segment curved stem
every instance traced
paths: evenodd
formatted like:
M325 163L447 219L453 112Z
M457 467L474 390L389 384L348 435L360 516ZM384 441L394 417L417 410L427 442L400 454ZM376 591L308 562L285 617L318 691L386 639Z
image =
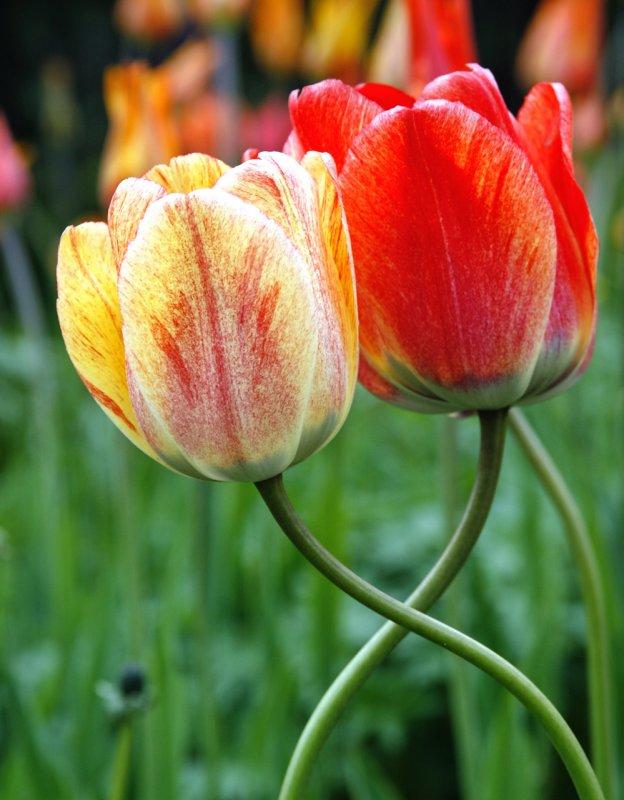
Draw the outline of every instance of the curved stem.
M594 546L579 508L557 467L526 418L519 409L513 409L510 415L510 426L562 519L579 574L582 594L587 616L588 656L588 686L590 701L590 722L593 759L606 797L610 800L616 796L615 791L617 777L615 738L615 729L612 716L614 705L612 675L612 660L606 599Z
M427 611L445 591L465 562L477 541L489 513L499 477L505 438L506 412L485 412L480 416L481 442L476 478L465 513L456 531L437 562L405 603L421 611ZM325 693L305 726L291 758L278 800L290 800L301 797L315 760L342 713L354 695L379 665L410 631L391 621L382 626L344 668Z
M491 676L518 698L539 720L559 753L582 800L606 800L583 749L562 716L544 694L518 669L490 649L458 631L426 615L407 606L368 583L334 558L311 533L297 514L286 494L281 475L256 484L267 506L284 532L307 560L339 588L373 611L445 648L475 665Z

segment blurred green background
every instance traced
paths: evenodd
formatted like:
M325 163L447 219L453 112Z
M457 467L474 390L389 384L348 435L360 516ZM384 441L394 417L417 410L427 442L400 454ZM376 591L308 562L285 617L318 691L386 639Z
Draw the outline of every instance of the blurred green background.
M10 800L94 800L108 797L119 739L96 688L103 681L116 682L127 664L140 664L148 675L149 707L134 723L128 797L134 800L266 800L274 797L299 732L330 680L381 622L318 577L285 540L249 485L199 484L168 472L139 453L113 428L78 381L60 341L54 311L55 247L63 225L99 211L95 184L106 125L101 92L102 70L129 52L112 25L110 2L25 0L2 4L0 25L5 38L0 102L16 135L29 149L36 186L32 203L12 221L34 272L45 310L45 336L24 334L3 272L0 281L0 797ZM411 635L366 685L341 722L317 765L311 797L317 800L565 800L575 795L551 747L523 710L486 677ZM339 437L319 455L288 472L287 482L300 511L327 546L366 577L397 596L406 595L431 565L447 539L442 468L444 420L392 409L359 390L352 413ZM434 612L502 653L524 670L560 707L583 743L587 744L584 615L562 525L511 437L498 494L488 526L466 570ZM571 392L527 411L578 498L597 544L608 594L617 674L617 722L624 747L624 593L623 525L624 413L624 146L616 131L582 168L601 237L599 332L592 367ZM513 82L513 55L535 2L474 2L474 17L481 62L494 70L513 108L522 95ZM478 445L476 420L456 420L459 509L471 488ZM253 61L244 32L237 41L248 100L258 102L270 89L297 85L298 75L276 81ZM609 91L622 81L623 21L612 4L605 75ZM67 71L63 114L44 76L59 57Z

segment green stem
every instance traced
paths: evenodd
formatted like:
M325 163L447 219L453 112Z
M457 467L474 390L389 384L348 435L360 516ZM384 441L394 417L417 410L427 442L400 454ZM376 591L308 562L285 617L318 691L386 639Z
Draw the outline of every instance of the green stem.
M481 444L476 478L465 513L455 533L435 565L405 603L421 611L429 609L443 593L462 567L476 543L489 513L499 476L504 446L506 412L486 412L480 416ZM350 700L378 666L410 631L389 621L369 640L340 673L323 696L304 728L291 758L281 789L280 800L287 800L301 797L316 758Z
M339 588L364 605L389 620L445 648L475 665L495 679L519 699L539 720L559 753L582 800L605 800L598 781L584 752L569 726L547 697L518 669L490 649L458 631L398 601L362 579L330 554L305 526L288 499L283 484L282 475L258 483L257 487L266 504L283 531L309 562Z
M526 418L519 409L513 409L510 415L510 426L562 519L580 578L581 589L587 616L588 656L588 687L590 702L590 721L593 759L607 800L616 797L617 766L615 732L612 713L614 706L612 660L606 598L594 545L579 508L557 467Z
M132 740L131 727L131 722L126 721L122 723L117 736L117 743L111 779L111 786L109 796L109 800L122 800L126 797L129 772Z

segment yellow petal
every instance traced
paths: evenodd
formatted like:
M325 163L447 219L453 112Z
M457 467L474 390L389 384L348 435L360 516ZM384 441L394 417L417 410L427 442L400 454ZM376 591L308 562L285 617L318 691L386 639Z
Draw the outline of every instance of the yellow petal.
M103 223L88 223L65 229L60 241L57 272L58 288L58 315L66 347L73 363L81 378L102 409L125 435L137 446L150 456L157 457L141 432L130 400L126 378L124 349L121 334L121 321L116 283L117 275L107 226Z
M350 407L357 378L357 316L353 264L344 211L338 193L332 160L330 156L309 152L300 163L281 153L266 153L233 169L218 182L217 187L252 203L284 230L307 263L313 287L319 340L314 380L305 420L305 432L297 459L305 458L328 441L339 429Z
M317 323L308 267L281 229L252 206L226 193L214 189L167 197L151 205L122 264L119 287L129 379L140 402L134 402L144 431L166 462L182 458L206 477L222 480L259 480L277 474L293 462L299 447L317 351Z
M112 197L108 212L108 222L113 253L118 271L128 246L135 236L140 222L144 215L149 205L167 193L162 186L152 181L138 178L128 178L120 183Z
M228 165L218 159L204 154L195 153L174 158L167 164L157 165L144 175L144 178L159 184L169 193L177 192L186 193L199 189L211 188L221 176L230 169Z

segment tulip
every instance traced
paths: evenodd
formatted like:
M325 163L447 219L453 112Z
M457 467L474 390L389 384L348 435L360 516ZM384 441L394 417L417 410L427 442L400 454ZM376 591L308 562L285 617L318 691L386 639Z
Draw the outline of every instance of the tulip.
M18 207L25 201L29 194L31 185L30 176L25 159L12 138L5 116L0 111L0 214L13 210Z
M141 176L152 164L168 160L181 152L167 72L152 69L144 62L132 62L108 68L104 80L104 96L110 124L101 165L99 183L100 195L103 205L107 204L119 182L127 177Z
M600 76L604 31L605 0L542 0L537 9L525 33L518 52L517 71L521 83L526 86L539 81L561 81L571 94L575 112L575 132L578 149L586 149L598 144L605 134L606 118Z
M597 239L588 205L574 177L571 134L572 120L570 99L562 85L541 83L530 91L516 119L508 112L491 72L474 65L428 83L417 102L392 87L367 84L354 89L337 81L325 81L291 94L290 106L293 131L284 149L299 157L309 149L327 150L335 157L352 242L358 289L362 382L380 397L423 411L496 409L541 398L562 390L580 375L590 358L595 324L595 283Z
M298 61L304 29L304 15L301 0L256 0L251 9L250 30L251 40L256 56L265 67L274 72L283 73L294 70Z
M300 163L280 153L266 154L231 169L215 158L197 154L177 158L148 172L142 179L123 180L113 196L106 223L86 223L66 229L60 241L58 267L58 314L67 350L82 380L100 406L130 440L153 458L183 474L215 480L257 481L273 476L317 451L337 433L349 411L357 376L357 321L351 251L332 160L326 154L308 153Z
M118 0L114 12L115 19L121 31L128 36L150 41L168 38L179 30L184 22L184 10L181 0Z
M347 80L353 80L360 77L363 57L367 44L373 15L379 0L317 0L312 4L310 25L305 38L302 54L303 67L306 73L318 78L330 75Z
M409 89L416 96L426 84L437 76L462 68L468 62L475 60L476 55L469 0L394 0L388 7L380 33L371 58L370 73L372 80L393 83Z

